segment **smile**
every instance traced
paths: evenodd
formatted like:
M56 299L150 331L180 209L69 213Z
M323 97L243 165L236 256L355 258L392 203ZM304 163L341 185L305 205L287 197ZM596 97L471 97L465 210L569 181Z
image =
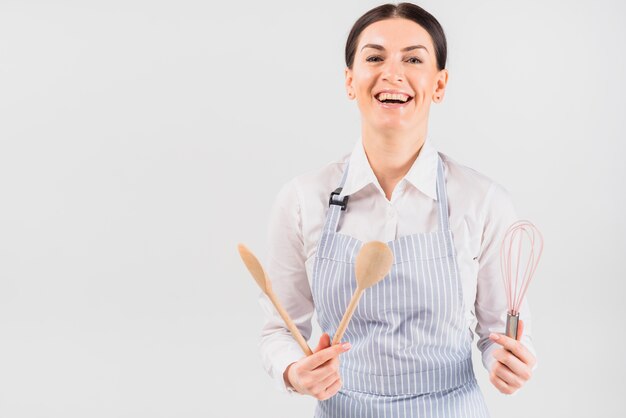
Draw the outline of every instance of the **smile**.
M391 109L401 108L408 105L412 101L413 97L406 95L386 95L380 93L374 96L376 100L382 108Z

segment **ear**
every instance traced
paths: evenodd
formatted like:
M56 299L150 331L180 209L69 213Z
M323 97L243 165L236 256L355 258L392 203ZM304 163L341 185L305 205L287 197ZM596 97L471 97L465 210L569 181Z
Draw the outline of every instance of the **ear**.
M435 88L432 98L433 102L438 103L442 101L445 94L445 90L448 80L448 70L444 68L444 69L440 70L436 77Z
M346 66L345 71L345 85L347 94L350 100L353 100L356 96L353 85L353 81L352 70Z

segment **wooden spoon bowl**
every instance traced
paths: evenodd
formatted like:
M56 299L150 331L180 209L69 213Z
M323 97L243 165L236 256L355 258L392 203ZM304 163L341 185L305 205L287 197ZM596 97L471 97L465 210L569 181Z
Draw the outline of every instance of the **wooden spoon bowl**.
M390 272L393 262L393 253L387 244L379 241L371 241L364 244L355 258L355 272L357 287L336 332L332 342L333 345L339 343L355 310L364 290L374 285L384 278Z
M306 342L306 341L293 321L278 300L271 287L271 282L257 257L243 244L238 244L239 253L244 263L261 289L269 298L305 354L308 356L312 355L312 351Z

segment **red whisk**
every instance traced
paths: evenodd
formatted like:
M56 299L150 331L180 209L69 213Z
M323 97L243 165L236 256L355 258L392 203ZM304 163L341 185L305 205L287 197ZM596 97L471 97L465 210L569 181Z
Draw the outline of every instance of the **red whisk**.
M501 269L507 300L508 309L506 325L506 335L517 340L519 315L519 311L530 282L533 277L543 249L543 238L539 230L529 221L520 220L514 223L506 232L501 245ZM520 277L520 268L525 261L525 269Z

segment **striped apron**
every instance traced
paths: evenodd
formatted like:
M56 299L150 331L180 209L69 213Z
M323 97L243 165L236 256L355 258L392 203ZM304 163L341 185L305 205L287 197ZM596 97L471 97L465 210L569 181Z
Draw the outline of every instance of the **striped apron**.
M340 356L340 373L343 384L341 390L331 398L316 403L315 418L412 417L490 417L474 374L471 355L472 332L465 324L463 296L452 233L449 226L447 197L442 160L439 156L437 168L437 196L439 215L438 231L404 236L388 243L394 255L394 263L388 276L364 292L343 338L352 343L352 349ZM339 220L347 206L347 200L340 194L349 170L346 165L339 188L331 194L331 202L317 248L312 284L312 293L321 330L333 336L356 287L354 271L355 257L364 242L337 232Z

